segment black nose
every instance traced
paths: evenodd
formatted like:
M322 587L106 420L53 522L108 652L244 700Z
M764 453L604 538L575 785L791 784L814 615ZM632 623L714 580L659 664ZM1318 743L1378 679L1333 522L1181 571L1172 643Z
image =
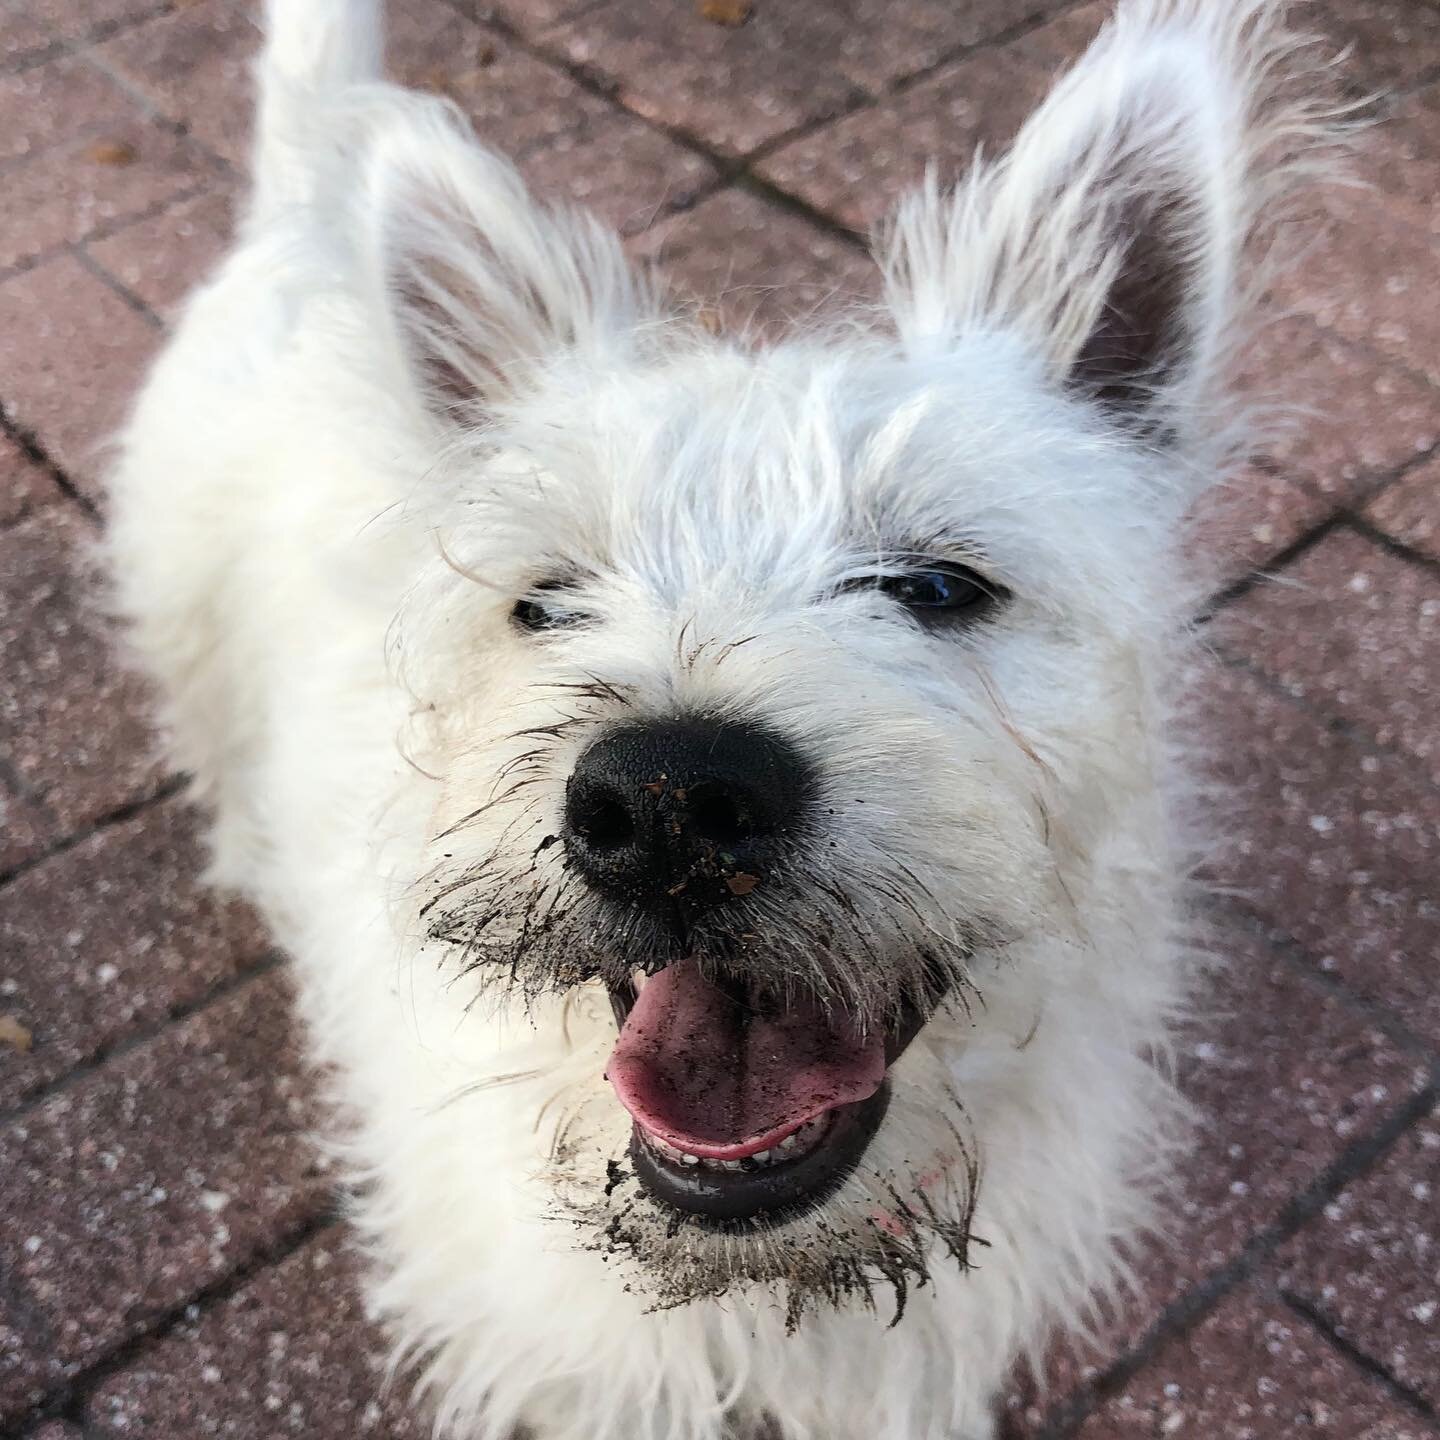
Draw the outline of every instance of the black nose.
M757 726L700 719L683 719L627 725L603 735L582 754L567 785L564 837L570 858L591 885L614 898L642 903L705 908L734 895L743 895L773 878L774 868L804 821L813 788L808 768L792 744Z

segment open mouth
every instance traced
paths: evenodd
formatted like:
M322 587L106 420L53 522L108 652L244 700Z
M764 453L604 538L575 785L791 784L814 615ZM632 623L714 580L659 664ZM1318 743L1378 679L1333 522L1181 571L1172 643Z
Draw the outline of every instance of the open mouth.
M651 1195L678 1210L718 1222L787 1219L824 1200L855 1169L884 1117L888 1099L887 1071L924 1024L918 1007L889 1028L863 1028L842 1007L807 998L778 1001L745 982L707 979L694 959L671 964L636 988L610 992L621 1032L605 1073L635 1123L630 1151L638 1179Z

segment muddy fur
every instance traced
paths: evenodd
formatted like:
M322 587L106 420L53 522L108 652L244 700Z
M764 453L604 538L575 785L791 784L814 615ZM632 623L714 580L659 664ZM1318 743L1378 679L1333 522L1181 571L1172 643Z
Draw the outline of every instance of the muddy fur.
M582 1228L586 1242L619 1268L638 1272L635 1284L654 1310L725 1298L729 1291L760 1284L774 1289L783 1307L786 1334L793 1336L807 1312L826 1307L888 1311L888 1326L900 1324L911 1292L928 1284L931 1262L968 1268L971 1245L985 1243L969 1231L979 1173L972 1167L964 1174L965 1195L954 1203L925 1194L913 1173L896 1183L869 1171L864 1178L866 1195L879 1191L887 1194L894 1218L886 1228L868 1214L848 1215L842 1199L817 1216L727 1236L652 1201L627 1174L618 1164L604 1210L591 1207L561 1214Z
M555 1211L651 1310L663 1310L763 1287L784 1316L786 1332L793 1334L806 1314L827 1307L864 1309L887 1316L892 1327L902 1319L910 1293L928 1284L931 1264L968 1268L971 1247L986 1243L971 1231L981 1174L960 1097L948 1095L945 1144L929 1154L905 1135L913 1127L933 1146L933 1138L904 1113L908 1100L893 1101L884 1143L873 1145L838 1190L813 1208L770 1222L722 1225L687 1216L653 1201L636 1180L628 1156L628 1126L617 1132L622 1149L611 1155L579 1138L593 1128L607 1134L606 1110L582 1094L557 1096L547 1179L559 1198Z

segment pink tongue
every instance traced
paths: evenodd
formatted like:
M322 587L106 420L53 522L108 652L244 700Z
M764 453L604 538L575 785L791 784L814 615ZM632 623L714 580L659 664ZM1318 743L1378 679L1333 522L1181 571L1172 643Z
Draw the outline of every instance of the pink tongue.
M619 1037L606 1072L622 1103L645 1130L690 1153L713 1159L739 1159L768 1147L831 1107L865 1100L877 1090L885 1074L884 1039L879 1031L863 1039L845 1015L806 1001L775 1015L747 1014L731 995L704 979L696 961L679 961L645 983Z

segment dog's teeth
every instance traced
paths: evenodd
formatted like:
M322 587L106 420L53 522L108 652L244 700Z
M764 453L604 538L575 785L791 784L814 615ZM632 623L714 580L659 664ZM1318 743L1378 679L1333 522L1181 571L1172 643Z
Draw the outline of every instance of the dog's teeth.
M752 1173L759 1168L778 1164L790 1158L796 1151L808 1148L815 1137L824 1127L823 1119L807 1122L772 1146L739 1160L703 1157L684 1151L657 1135L646 1132L645 1139L652 1150L675 1164L698 1167L713 1171L742 1172Z

